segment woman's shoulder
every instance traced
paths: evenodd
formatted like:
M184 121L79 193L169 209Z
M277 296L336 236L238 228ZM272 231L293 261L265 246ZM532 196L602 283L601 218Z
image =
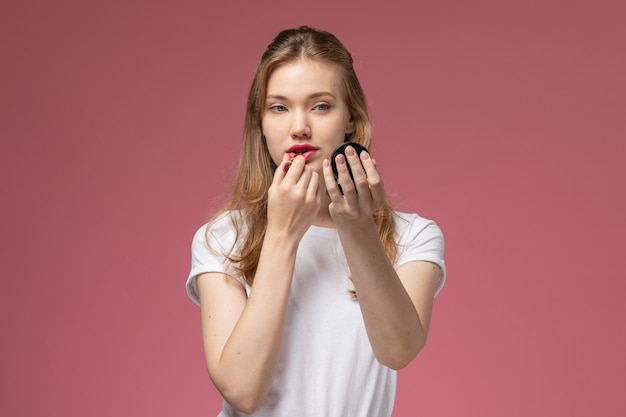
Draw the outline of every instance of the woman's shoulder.
M405 263L415 261L427 261L439 265L442 271L440 282L436 290L435 295L439 292L443 286L446 278L446 268L444 258L444 253L445 245L443 233L437 223L433 220L422 217L415 213L407 213L394 211L394 213L398 243L398 253L395 263L396 267Z
M434 220L424 217L423 217L417 213L405 212L397 210L393 210L393 215L395 223L397 227L409 227L412 225L418 225L437 224Z
M396 232L401 242L410 236L426 235L433 236L443 236L442 232L438 224L434 220L423 217L416 213L403 212L394 209L393 213L396 230Z
M242 214L240 210L233 210L220 213L210 220L206 222L196 230L194 241L201 241L205 242L209 241L220 242L221 247L226 241L231 243L235 240L236 236L240 234L243 223L241 220Z

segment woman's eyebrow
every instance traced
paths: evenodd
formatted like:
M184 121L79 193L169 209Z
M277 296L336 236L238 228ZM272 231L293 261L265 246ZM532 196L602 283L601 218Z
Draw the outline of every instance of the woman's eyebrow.
M311 98L330 97L335 98L335 95L329 92L323 91L322 92L318 92L310 94L307 98ZM269 94L266 96L266 100L271 100L269 99L278 100L290 100L286 97L278 94Z
M274 94L270 94L266 96L266 99L286 100L288 99L284 96Z
M318 98L322 97L329 96L333 98L336 96L330 92L323 91L321 92L314 93L309 96L311 98Z

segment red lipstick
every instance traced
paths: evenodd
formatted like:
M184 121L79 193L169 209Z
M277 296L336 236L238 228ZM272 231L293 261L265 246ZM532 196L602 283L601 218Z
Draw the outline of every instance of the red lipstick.
M299 155L303 155L307 160L318 148L312 146L308 144L296 144L291 147L286 151L292 159Z
M308 144L297 144L290 147L286 152L290 158L283 167L284 172L287 173L292 163L296 156L301 155L307 160L319 149Z

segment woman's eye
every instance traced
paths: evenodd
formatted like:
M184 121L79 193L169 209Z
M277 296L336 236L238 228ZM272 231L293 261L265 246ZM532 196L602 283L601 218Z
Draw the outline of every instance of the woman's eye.
M314 110L325 111L330 109L330 106L327 104L319 104L314 107L316 109Z
M275 106L271 106L270 109L275 112L282 112L286 111L286 107L281 105L273 105Z

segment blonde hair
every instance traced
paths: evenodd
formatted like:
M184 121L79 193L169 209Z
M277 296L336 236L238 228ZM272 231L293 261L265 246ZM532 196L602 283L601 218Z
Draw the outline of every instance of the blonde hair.
M287 63L302 59L317 60L335 64L340 73L341 89L355 127L350 140L369 148L371 142L372 130L364 93L354 70L351 54L333 34L306 26L284 30L277 35L263 54L257 68L248 96L241 154L233 183L230 197L225 205L213 218L215 219L225 212L232 211L231 219L237 233L235 243L241 239L240 232L245 228L246 232L243 243L234 251L235 245L226 256L236 270L249 284L253 282L267 225L267 208L268 190L271 184L276 167L270 155L264 139L261 126L268 79L277 68ZM390 206L386 204L373 215L386 252L392 262L395 258L397 251L393 213Z

